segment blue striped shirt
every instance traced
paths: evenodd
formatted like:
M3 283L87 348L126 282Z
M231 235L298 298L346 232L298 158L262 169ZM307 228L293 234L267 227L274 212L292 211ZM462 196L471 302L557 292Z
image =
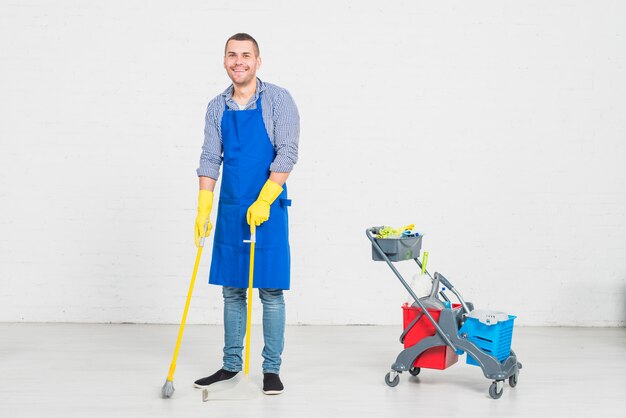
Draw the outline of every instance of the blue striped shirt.
M269 137L277 155L270 166L270 171L277 172L291 172L298 158L299 124L299 116L297 108L293 99L287 90L278 86L257 79L257 87L256 92L247 104L243 110L255 109L259 93L261 93L262 116ZM205 130L204 141L200 158L200 165L197 171L198 176L204 176L218 180L223 157L223 151L221 129L221 121L226 105L231 110L239 111L239 106L232 98L234 88L232 84L222 93L210 101L208 105L205 120Z

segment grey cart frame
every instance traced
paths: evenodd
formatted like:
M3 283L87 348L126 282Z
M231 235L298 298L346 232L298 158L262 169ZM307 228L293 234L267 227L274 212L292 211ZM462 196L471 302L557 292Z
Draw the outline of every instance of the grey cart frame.
M502 397L504 382L507 378L511 387L516 387L522 363L518 362L515 354L512 349L509 357L501 362L494 357L483 351L470 341L467 334L459 334L459 330L467 314L473 309L473 305L465 300L451 282L442 275L436 272L434 278L439 280L446 288L452 292L459 301L462 308L456 312L449 308L443 309L440 314L439 321L435 321L423 304L376 241L375 236L381 227L366 228L366 235L372 243L372 247L387 264L419 307L422 313L413 321L409 324L400 337L400 342L403 343L406 335L424 314L432 324L436 331L435 335L422 339L416 344L401 351L396 360L391 366L391 370L385 377L385 381L388 386L395 387L399 382L399 374L406 371L415 377L421 369L413 366L417 358L425 351L433 347L446 346L454 350L459 354L466 352L474 358L482 370L485 377L493 381L489 389L489 395L495 399ZM417 256L414 260L421 270L422 266ZM444 300L450 301L441 291L440 295ZM426 271L427 275L433 280L432 276Z

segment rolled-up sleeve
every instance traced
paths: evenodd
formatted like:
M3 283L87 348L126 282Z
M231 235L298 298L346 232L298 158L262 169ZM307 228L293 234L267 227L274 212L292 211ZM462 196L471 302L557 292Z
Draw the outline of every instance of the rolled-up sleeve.
M298 110L292 97L287 90L281 89L280 94L277 95L275 104L273 117L274 121L274 143L276 152L276 156L270 167L270 171L277 172L291 172L298 159L298 149L300 129L300 122Z
M224 104L219 102L218 97L208 103L205 119L204 141L200 158L200 163L199 167L196 171L198 176L206 176L217 180L219 177L223 151L220 124L219 110L223 108Z

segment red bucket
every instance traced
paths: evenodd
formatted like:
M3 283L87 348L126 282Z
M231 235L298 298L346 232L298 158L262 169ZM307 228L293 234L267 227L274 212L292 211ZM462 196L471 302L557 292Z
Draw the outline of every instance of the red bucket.
M458 361L458 356L454 350L447 346L440 346L430 348L421 354L415 361L414 367L437 369L444 370ZM423 315L405 336L404 343L404 347L407 348L416 344L424 338L435 335L436 329L425 314ZM422 312L421 308L417 307L411 307L406 303L402 306L403 312L403 319L404 329ZM426 309L437 323L438 322L441 311L438 309ZM461 309L461 304L452 304L452 310L455 311Z

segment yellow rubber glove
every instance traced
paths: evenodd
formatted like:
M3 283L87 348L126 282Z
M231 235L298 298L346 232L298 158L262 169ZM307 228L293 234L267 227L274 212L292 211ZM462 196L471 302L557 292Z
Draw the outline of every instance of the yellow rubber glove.
M247 215L247 220L248 224L258 226L269 219L270 213L270 206L282 192L283 188L278 184L268 179L260 192L256 201L248 208Z
M198 197L198 212L195 223L195 243L198 248L200 245L200 238L205 236L205 225L207 225L206 233L206 237L208 237L212 228L212 225L209 218L211 212L213 200L213 192L206 190L200 190Z

